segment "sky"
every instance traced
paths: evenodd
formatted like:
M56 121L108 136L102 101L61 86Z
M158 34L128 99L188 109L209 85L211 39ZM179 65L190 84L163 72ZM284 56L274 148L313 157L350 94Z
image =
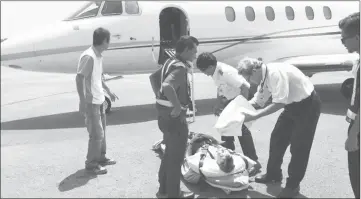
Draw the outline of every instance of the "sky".
M1 1L1 38L8 38L13 35L20 34L30 29L56 22L65 18L80 8L84 3L84 1Z

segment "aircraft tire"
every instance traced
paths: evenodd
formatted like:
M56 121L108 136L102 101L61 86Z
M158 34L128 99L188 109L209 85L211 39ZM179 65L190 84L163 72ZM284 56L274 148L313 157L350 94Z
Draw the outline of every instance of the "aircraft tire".
M349 78L347 79L343 82L340 90L342 94L346 99L350 100L352 95L353 88L354 78Z
M106 95L104 104L105 108L104 106L105 110L105 113L108 114L110 113L111 107L111 101L110 100Z

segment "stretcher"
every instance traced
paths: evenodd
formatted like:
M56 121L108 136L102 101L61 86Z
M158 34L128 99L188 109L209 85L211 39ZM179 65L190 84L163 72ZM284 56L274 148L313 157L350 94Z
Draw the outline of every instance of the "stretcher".
M230 173L226 173L221 170L218 165L215 159L211 157L211 153L204 153L204 149L190 156L185 157L181 170L183 177L188 183L197 184L202 180L208 184L213 187L222 189L226 194L230 194L233 191L241 191L247 189L249 186L249 173L250 171L256 163L252 160L242 154L223 148L229 151L232 155L235 167ZM153 150L158 150L164 153L166 146L162 142L162 140L160 140L153 145ZM190 140L197 134L192 132L191 132L188 138L188 144L190 144ZM208 146L207 150L210 151L214 150L214 147ZM216 147L222 147L221 145Z

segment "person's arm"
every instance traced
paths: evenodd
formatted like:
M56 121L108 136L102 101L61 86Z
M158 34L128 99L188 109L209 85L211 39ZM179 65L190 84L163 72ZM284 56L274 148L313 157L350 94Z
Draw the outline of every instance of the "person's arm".
M108 86L106 85L104 75L102 75L102 86L103 88L108 94L111 93L111 92Z
M90 76L92 74L93 68L93 63L94 63L93 59L89 56L84 56L83 58L82 56L80 63L77 73L76 77L76 81L77 91L79 96L80 102L84 102L85 98L84 87L85 86L84 83L85 78Z
M359 135L360 131L360 112L359 110L354 121L353 125L351 127L350 132L348 136L348 137L352 139L356 139L357 141L357 136Z
M117 99L118 99L118 96L111 92L108 86L106 85L104 76L102 73L102 86L105 91L106 91L113 102Z
M181 83L185 78L184 78L186 74L186 69L182 68L178 68L180 69L176 69L169 74L162 84L162 86L163 92L167 99L173 104L174 108L179 109L181 109L181 105L177 95L176 92L176 91L179 87Z
M265 108L257 110L255 113L247 114L246 115L246 121L249 121L257 119L266 116L275 112L283 108L287 102L288 98L289 90L288 80L287 77L282 76L278 71L278 73L276 72L277 73L272 73L269 77L269 84L270 92L272 95L272 103ZM263 90L266 91L266 89ZM267 102L266 100L265 103Z

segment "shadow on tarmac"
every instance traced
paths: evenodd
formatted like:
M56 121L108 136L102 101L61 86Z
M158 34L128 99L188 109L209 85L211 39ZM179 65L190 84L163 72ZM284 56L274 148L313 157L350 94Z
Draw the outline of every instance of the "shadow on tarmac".
M87 173L85 169L81 169L70 175L60 182L58 186L58 190L61 192L65 192L85 185L92 179L97 178L97 175L88 172Z
M79 114L76 110L75 112L71 112L37 117L18 120L3 122L1 124L1 130L23 130L46 129L55 129L78 128L85 128L84 117ZM107 117L107 126L128 124L145 122L155 120L157 119L157 113L155 108L155 104L144 104L146 105L141 105L118 107L113 108L111 112ZM341 95L340 90L341 84L325 84L321 85L316 85L316 90L320 96L322 101L322 114L341 115L345 115L347 108L347 100ZM213 108L216 102L216 99L204 99L202 100L196 100L197 116L213 114Z

